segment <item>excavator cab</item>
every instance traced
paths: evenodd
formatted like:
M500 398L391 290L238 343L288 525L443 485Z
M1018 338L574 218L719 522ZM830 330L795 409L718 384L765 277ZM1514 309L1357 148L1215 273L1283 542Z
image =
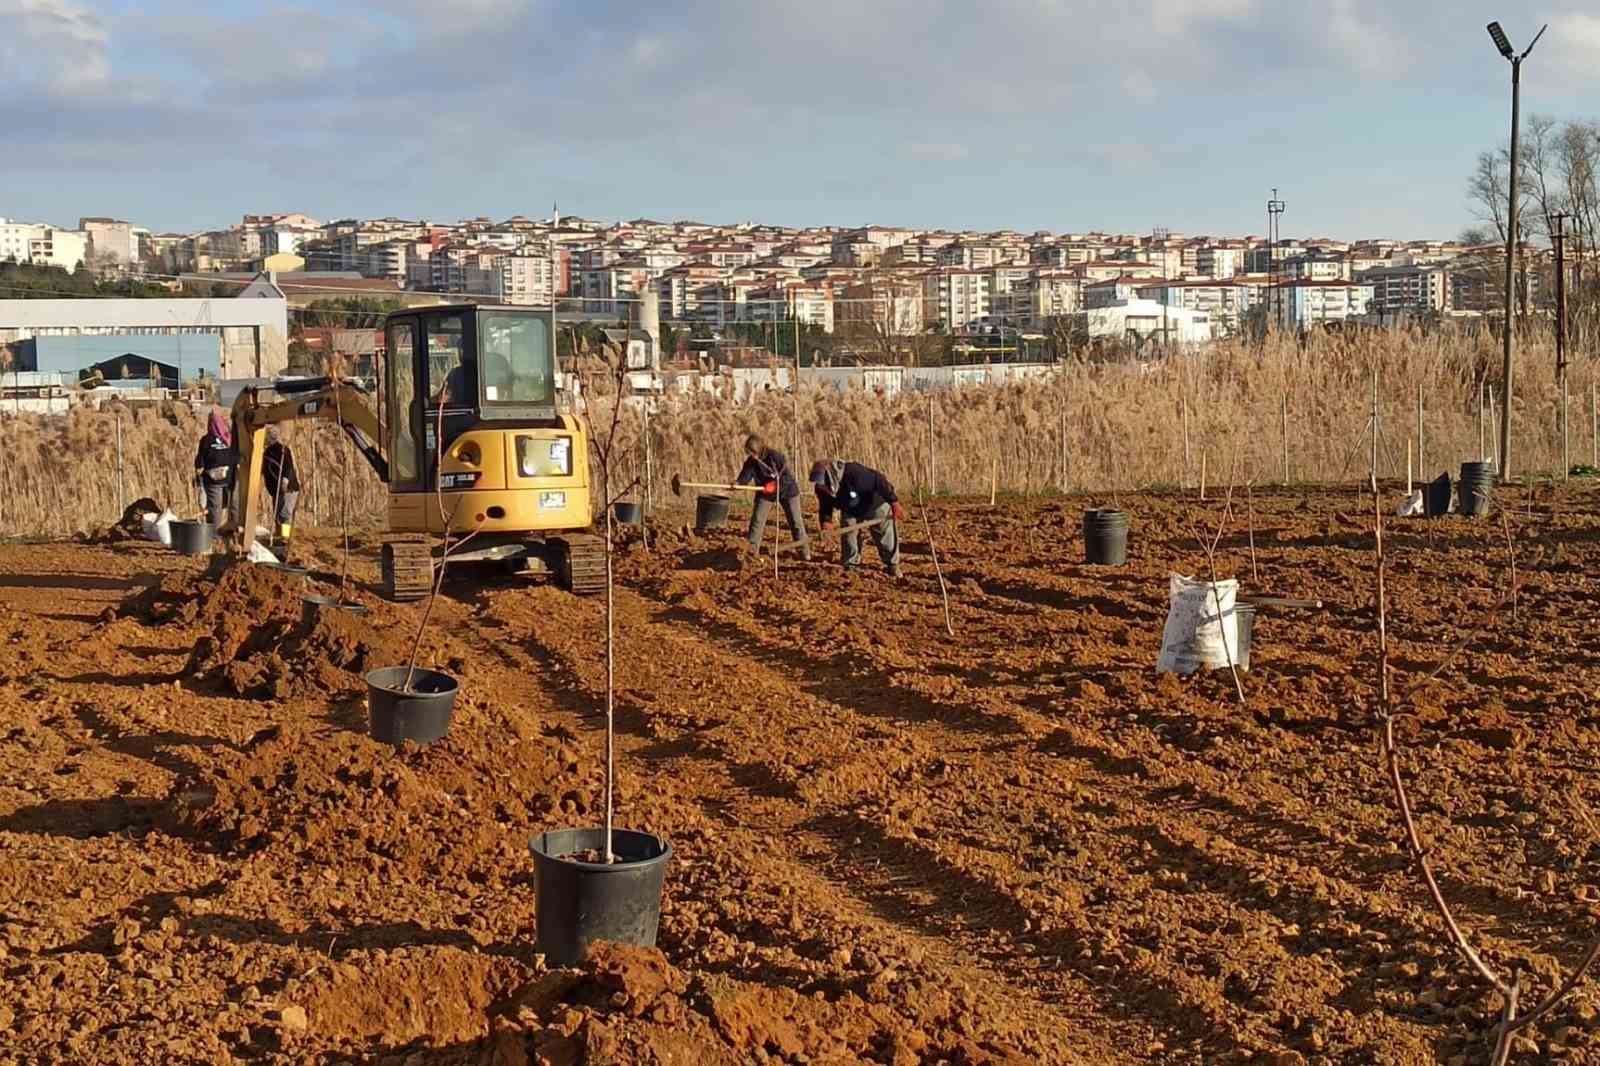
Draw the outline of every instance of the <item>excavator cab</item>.
M370 397L346 383L322 380L300 383L283 402L265 407L253 391L241 396L233 414L241 450L241 502L245 515L254 515L261 445L265 425L301 417L336 418L387 485L387 539L381 552L384 592L397 600L420 599L430 588L437 557L432 541L446 532L461 546L450 554L450 565L497 562L509 568L548 574L575 593L592 594L603 588L603 543L589 532L592 520L587 429L578 417L563 410L557 388L553 313L547 309L469 304L411 308L389 314L384 325L385 354L378 367L377 410L372 412Z

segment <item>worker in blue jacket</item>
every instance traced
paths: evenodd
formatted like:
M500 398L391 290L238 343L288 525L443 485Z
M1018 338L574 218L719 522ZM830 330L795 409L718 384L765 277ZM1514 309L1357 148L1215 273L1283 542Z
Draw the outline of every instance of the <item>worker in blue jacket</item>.
M900 577L900 552L896 524L905 514L892 485L883 474L860 463L831 459L818 461L812 466L810 479L818 497L821 529L825 531L871 521L878 521L869 531L890 577ZM846 571L855 571L861 559L860 531L841 534L841 560Z
M761 491L755 494L747 537L752 547L759 552L770 511L774 503L781 506L794 542L801 545L802 559L809 560L811 555L802 512L799 487L783 454L767 445L762 437L752 434L745 439L746 459L735 483L741 485L760 485Z

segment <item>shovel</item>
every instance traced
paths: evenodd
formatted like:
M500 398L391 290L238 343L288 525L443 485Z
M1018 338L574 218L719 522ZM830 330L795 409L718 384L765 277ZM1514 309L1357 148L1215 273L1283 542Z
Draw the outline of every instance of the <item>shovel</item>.
M745 485L714 483L702 483L683 481L675 473L671 480L671 488L675 496L681 496L683 488L706 489L727 492L736 492L743 491L759 493L763 491L763 487L756 485Z
M890 520L886 518L877 518L842 527L834 530L822 531L822 534L832 536L841 536L861 531L880 525ZM803 541L793 541L774 547L774 552L783 552L807 546L810 539Z

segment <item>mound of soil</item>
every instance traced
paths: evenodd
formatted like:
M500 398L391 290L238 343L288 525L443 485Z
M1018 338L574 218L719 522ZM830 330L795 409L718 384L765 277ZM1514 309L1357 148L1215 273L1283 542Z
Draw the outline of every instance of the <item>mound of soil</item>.
M1009 1050L961 1036L974 1025L958 992L887 972L866 999L851 992L834 997L801 995L780 983L762 984L709 973L691 976L671 965L660 951L613 944L594 945L578 969L550 972L522 989L500 1008L487 1046L495 1066L549 1063L693 1062L707 1066L733 1066L750 1062L881 1063L903 1066L929 1062L983 1066L1021 1065L1026 1059Z

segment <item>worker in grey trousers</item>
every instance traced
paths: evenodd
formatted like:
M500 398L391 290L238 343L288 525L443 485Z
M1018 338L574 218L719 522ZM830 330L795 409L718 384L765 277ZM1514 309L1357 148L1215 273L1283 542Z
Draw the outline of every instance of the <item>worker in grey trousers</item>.
M759 552L772 505L777 502L782 507L793 541L801 545L801 559L809 560L811 555L802 512L800 490L783 454L768 446L759 435L752 434L745 439L746 459L735 483L741 485L761 485L761 491L755 494L748 532L748 539L753 548Z
M810 477L818 498L820 528L825 531L875 520L880 523L867 530L890 577L901 577L901 557L897 525L907 517L891 483L882 473L858 463L835 459L818 460L812 467ZM861 531L841 534L841 563L847 572L858 570L861 560Z

